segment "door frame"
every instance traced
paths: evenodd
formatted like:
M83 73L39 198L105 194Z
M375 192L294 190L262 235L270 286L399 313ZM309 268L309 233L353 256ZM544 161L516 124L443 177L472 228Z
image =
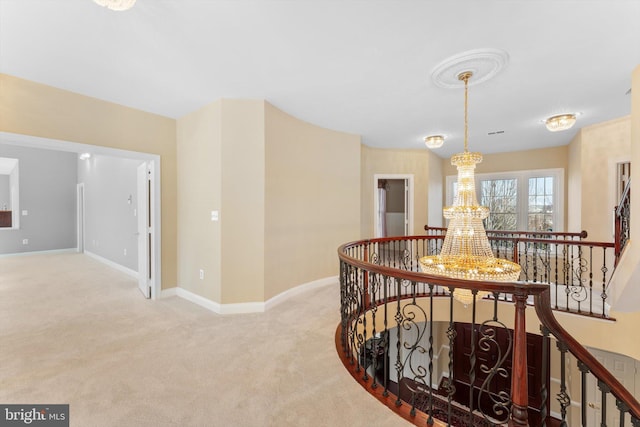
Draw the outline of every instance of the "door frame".
M407 195L407 200L405 200L405 216L407 235L409 236L413 235L414 231L414 174L374 174L373 187L374 200L373 215L374 219L373 223L374 229L374 237L376 238L383 237L378 235L379 222L378 219L379 199L378 194L378 180L389 180L393 179L398 180L404 180L407 187L406 193Z
M77 183L77 199L76 197L77 203L77 253L85 253L85 212L84 189L84 183Z

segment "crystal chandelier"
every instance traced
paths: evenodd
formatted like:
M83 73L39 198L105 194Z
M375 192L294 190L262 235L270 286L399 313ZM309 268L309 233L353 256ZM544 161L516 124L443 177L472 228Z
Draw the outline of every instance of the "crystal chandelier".
M111 10L118 11L124 11L129 9L133 7L136 1L137 0L94 0L94 2L101 6L105 7Z
M450 162L458 169L457 190L453 205L443 208L444 217L450 220L440 254L422 257L419 261L423 272L429 274L467 280L498 281L513 281L519 278L521 267L517 264L507 260L494 257L482 221L489 216L489 208L478 205L475 189L474 166L482 161L482 154L468 151L468 81L472 76L472 72L466 71L457 76L465 84L464 152L453 155ZM453 296L465 305L472 303L474 299L471 289L455 289ZM484 297L490 292L478 291L477 296Z

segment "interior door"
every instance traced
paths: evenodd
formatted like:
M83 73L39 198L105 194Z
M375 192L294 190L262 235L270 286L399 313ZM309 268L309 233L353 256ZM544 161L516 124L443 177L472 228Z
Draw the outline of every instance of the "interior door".
M151 235L150 206L150 185L151 185L149 164L146 161L137 167L137 208L136 212L137 216L138 256L138 286L145 298L150 298L151 294L151 259L150 255Z
M625 386L629 390L634 390L635 386L635 361L628 357L618 354L590 348L589 350L599 362ZM602 407L602 395L600 390L597 386L597 382L593 375L587 375L587 391L588 395L587 402L587 425L590 427L601 427ZM611 426L620 426L620 413L616 405L616 399L608 392L606 403L606 425ZM624 426L631 426L630 416L626 413Z

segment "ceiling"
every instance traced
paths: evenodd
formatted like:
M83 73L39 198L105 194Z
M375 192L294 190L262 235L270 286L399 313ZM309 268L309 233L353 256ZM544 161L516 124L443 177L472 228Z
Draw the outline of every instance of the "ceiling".
M177 119L220 98L262 98L293 116L324 127L362 135L363 143L372 147L424 149L423 137L429 134L446 134L445 146L434 151L443 158L463 150L463 90L441 88L432 81L431 74L442 61L466 51L485 48L500 49L508 54L508 63L494 78L469 88L469 149L486 153L505 152L569 144L578 128L630 114L630 73L640 62L640 1L634 0L483 0L138 0L133 10L118 13L98 6L91 0L0 0L0 72ZM578 123L572 130L552 133L544 129L543 118L563 112L579 112Z

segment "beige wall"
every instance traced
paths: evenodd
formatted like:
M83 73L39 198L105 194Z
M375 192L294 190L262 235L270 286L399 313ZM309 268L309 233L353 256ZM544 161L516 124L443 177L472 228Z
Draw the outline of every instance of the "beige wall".
M582 167L581 169L582 158L581 154L582 150L582 133L578 132L568 147L568 158L567 181L568 194L567 195L567 225L566 230L569 232L579 232L583 230L581 216L582 218Z
M179 210L179 283L184 289L221 304L263 302L293 287L338 274L336 249L341 244L359 237L360 223L360 136L327 130L301 121L260 100L233 100L223 99L178 120ZM219 210L220 219L217 223L210 220L211 210ZM199 279L199 269L205 269L204 280Z
M264 100L231 100L223 99L222 104L221 171L222 195L220 215L222 246L222 292L220 302L224 304L265 301L264 281L265 277L265 108Z
M162 289L176 286L177 275L176 260L177 248L176 208L177 204L176 163L176 125L175 120L25 80L0 73L0 131L85 144L156 154L161 157L161 192L162 238Z
M616 195L616 164L622 162L631 160L631 147L630 132L631 120L629 116L586 127L581 130L580 158L581 182L580 187L589 191L582 191L580 208L582 228L589 232L589 240L611 242L613 241L613 209L617 204Z
M374 174L410 174L414 176L414 194L413 231L415 235L424 234L424 227L427 223L430 209L428 205L430 186L431 168L437 169L439 161L435 155L427 150L398 150L373 148L362 145L361 176L362 206L361 219L361 238L370 238L374 236ZM435 211L441 211L441 204L435 207ZM437 187L432 189L437 191Z
M265 217L265 300L293 287L319 279L338 275L337 249L339 245L359 238L360 226L360 136L328 130L297 119L266 103L265 114L266 145Z
M211 222L210 212L221 208L221 101L217 101L180 119L177 122L177 163L179 172L177 181L178 187L178 280L179 286L189 291L214 301L221 301L221 222ZM204 280L199 278L199 269L204 269Z

